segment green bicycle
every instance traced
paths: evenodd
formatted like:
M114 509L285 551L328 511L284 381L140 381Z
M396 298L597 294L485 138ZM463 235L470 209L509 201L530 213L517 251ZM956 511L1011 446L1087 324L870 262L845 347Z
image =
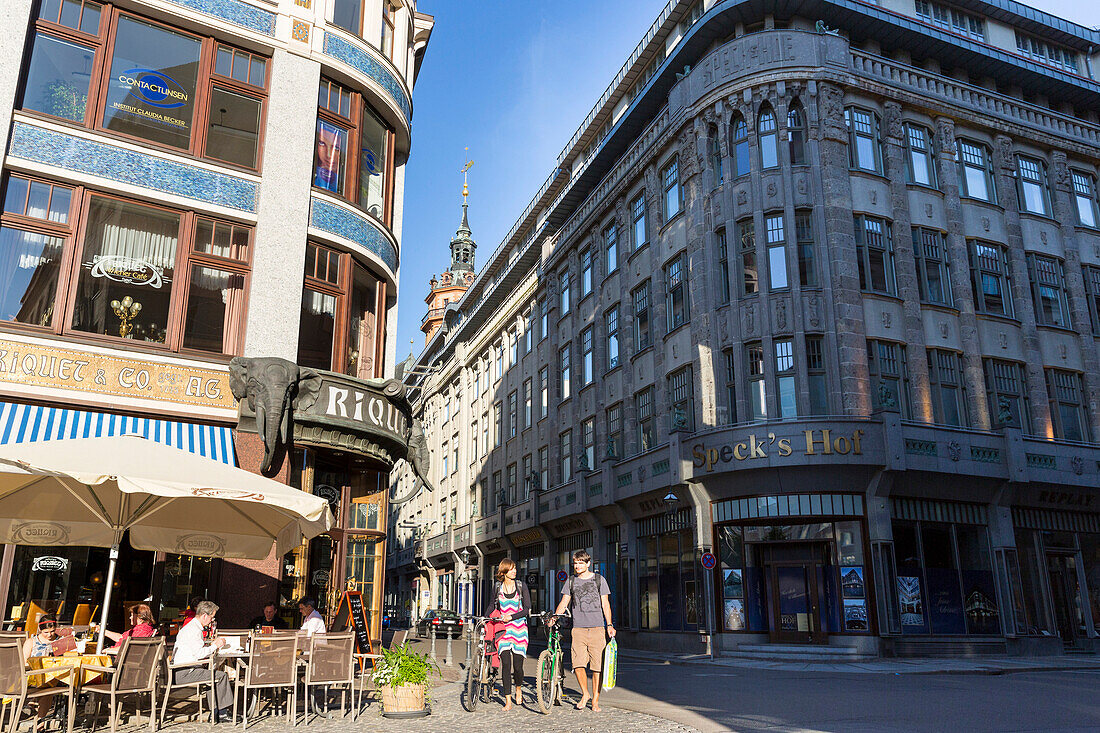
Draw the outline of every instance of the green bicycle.
M550 714L553 705L561 705L562 701L564 681L564 670L562 664L562 652L560 637L559 624L547 625L548 640L547 647L539 656L537 666L536 689L538 706L543 714ZM544 623L552 618L562 618L549 614L543 614Z

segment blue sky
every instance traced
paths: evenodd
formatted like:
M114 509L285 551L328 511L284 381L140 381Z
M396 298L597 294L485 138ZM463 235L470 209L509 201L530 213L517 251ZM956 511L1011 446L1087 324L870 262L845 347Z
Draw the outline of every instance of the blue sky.
M397 360L406 358L412 338L414 354L424 347L420 329L430 277L449 266L448 244L461 219L461 169L466 145L475 164L470 173L470 225L478 245L476 258L479 269L547 177L559 153L666 2L662 0L420 0L419 9L435 16L436 23L414 92L413 148L406 171L399 298ZM1100 26L1100 4L1071 0L1031 0L1033 6L1090 27Z

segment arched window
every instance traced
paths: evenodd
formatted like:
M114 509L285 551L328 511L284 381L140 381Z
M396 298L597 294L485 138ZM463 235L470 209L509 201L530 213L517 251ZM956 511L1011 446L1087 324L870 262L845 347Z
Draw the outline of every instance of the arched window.
M770 106L764 105L759 113L757 130L761 152L762 169L778 167L777 134L777 123L775 114Z
M789 106L787 123L788 130L790 161L791 165L806 165L806 153L805 148L806 136L806 115L800 103L797 99Z
M717 127L713 125L708 130L708 136L707 140L708 148L708 156L710 160L714 176L714 188L722 185L724 178L723 163L719 140Z
M750 170L750 158L747 126L743 117L739 114L735 114L730 124L731 150L733 161L733 171L736 177L749 174Z

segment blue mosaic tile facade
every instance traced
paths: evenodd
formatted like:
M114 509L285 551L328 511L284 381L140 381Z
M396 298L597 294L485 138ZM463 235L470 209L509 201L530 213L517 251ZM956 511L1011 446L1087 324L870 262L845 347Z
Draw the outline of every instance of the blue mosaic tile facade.
M373 58L369 53L335 34L326 32L324 38L324 53L362 72L378 83L388 92L404 115L407 122L411 123L412 112L411 103L402 85L385 66Z
M398 255L395 247L382 231L365 215L359 215L344 208L312 196L310 215L310 226L355 242L371 253L379 257L389 268L395 274L398 268Z
M13 127L9 156L91 175L164 193L171 194L251 213L257 210L258 185L250 181L175 161L164 160L134 151L56 131L16 122Z
M220 19L248 29L253 30L268 36L275 36L276 14L256 7L239 0L168 0L173 3Z

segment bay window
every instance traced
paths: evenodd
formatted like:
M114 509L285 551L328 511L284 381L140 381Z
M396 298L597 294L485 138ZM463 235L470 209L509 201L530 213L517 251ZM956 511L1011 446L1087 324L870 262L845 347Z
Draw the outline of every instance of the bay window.
M392 214L392 186L393 132L361 95L322 77L319 88L313 186L337 195L357 205L389 226Z
M4 322L61 334L76 333L127 340L178 351L194 351L231 355L241 353L251 245L251 229L167 208L152 206L12 174L6 181L0 231L0 256L9 262L0 275L0 317Z
M257 171L268 81L268 59L209 38L174 29L122 11L114 7L84 0L47 0L40 5L30 56L24 71L20 109L124 137Z
M297 360L300 365L343 373L362 378L379 377L382 359L381 350L384 346L386 289L385 283L355 261L351 256L314 243L307 243L305 271Z

